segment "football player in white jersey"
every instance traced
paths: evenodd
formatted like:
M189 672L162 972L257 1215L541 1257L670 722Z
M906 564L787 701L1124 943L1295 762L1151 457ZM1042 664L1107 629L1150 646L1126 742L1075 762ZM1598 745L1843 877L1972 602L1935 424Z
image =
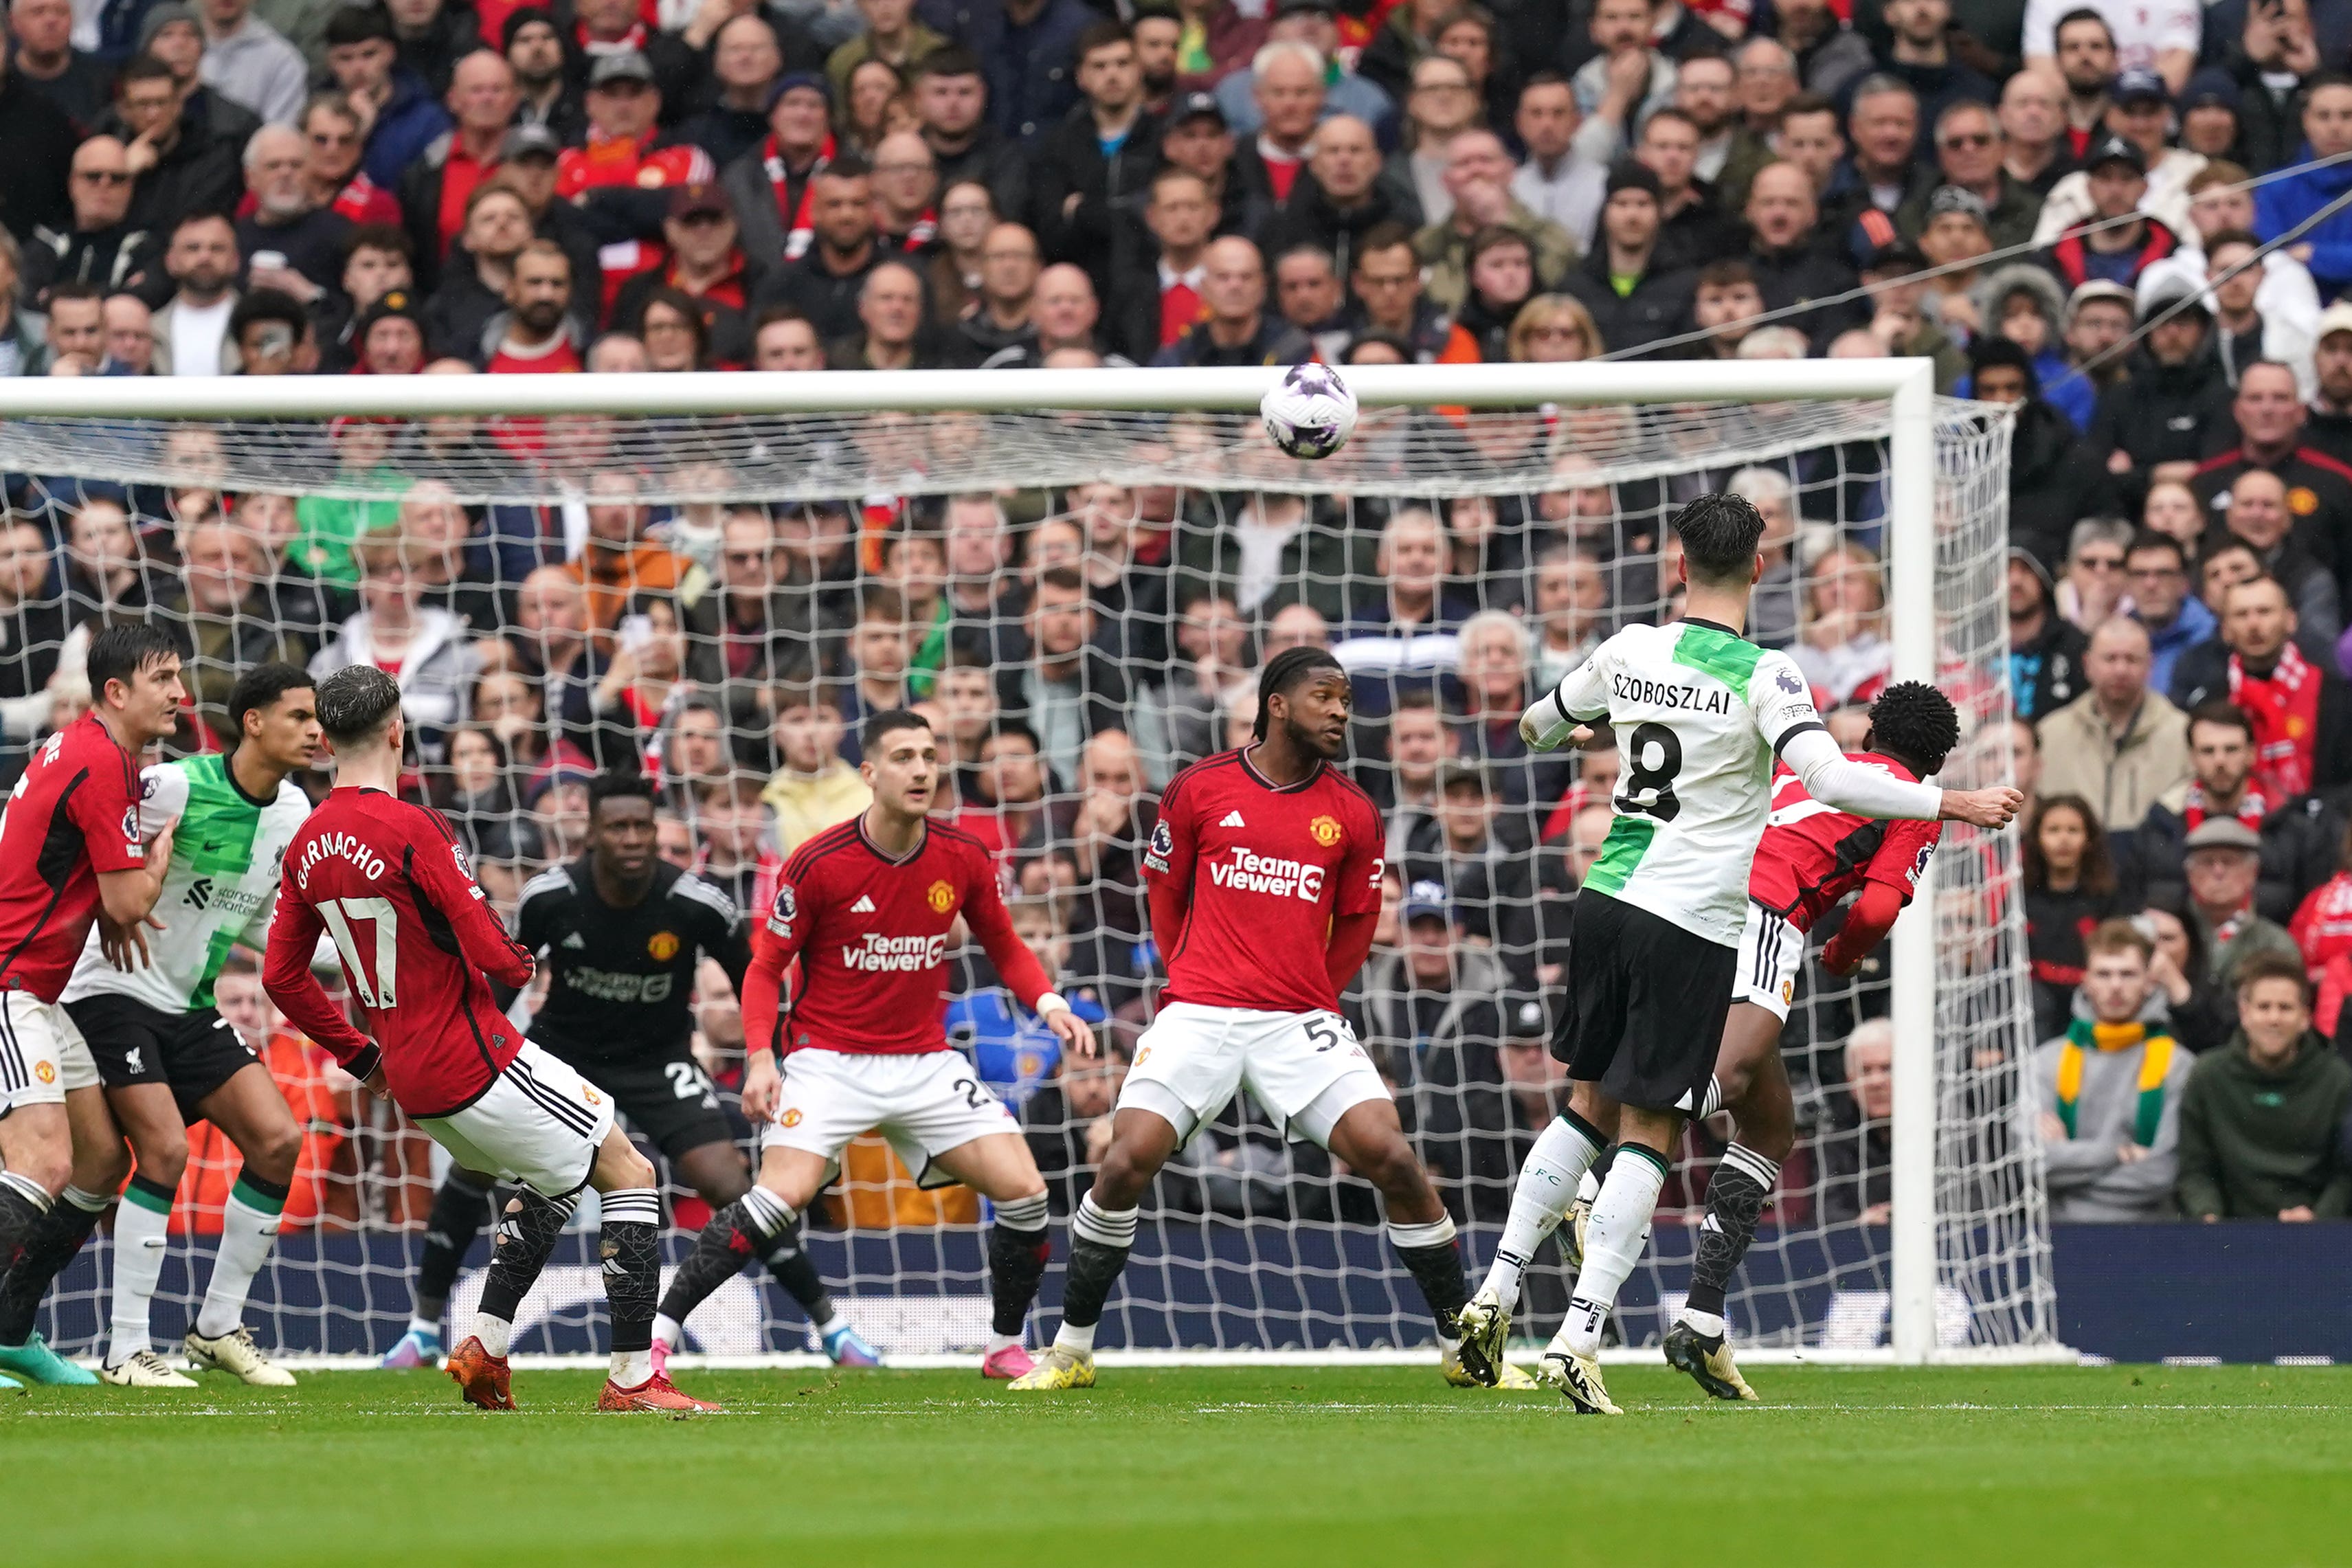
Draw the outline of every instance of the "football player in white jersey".
M1682 621L1622 629L1521 717L1521 733L1538 751L1612 733L1623 759L1611 830L1573 907L1568 982L1552 1047L1574 1083L1570 1110L1544 1131L1519 1177L1508 1223L1487 1281L1459 1318L1465 1362L1499 1363L1520 1272L1536 1244L1574 1200L1580 1177L1616 1136L1619 1149L1592 1210L1583 1261L1566 1322L1544 1358L1544 1373L1581 1413L1615 1415L1596 1360L1604 1322L1640 1251L1681 1127L1706 1090L1734 988L1750 864L1769 815L1773 755L1778 754L1814 798L1864 816L2006 825L2022 800L2016 790L1942 791L1848 761L1822 724L1794 660L1743 638L1764 520L1739 496L1713 493L1690 503L1674 520L1688 595Z

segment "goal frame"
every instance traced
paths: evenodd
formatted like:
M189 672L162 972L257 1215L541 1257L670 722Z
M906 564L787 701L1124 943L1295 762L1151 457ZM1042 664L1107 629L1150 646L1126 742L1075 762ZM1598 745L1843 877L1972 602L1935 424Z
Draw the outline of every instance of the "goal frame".
M642 416L827 415L857 412L1253 411L1283 368L1104 368L1061 370L631 374L581 375L0 379L0 419L318 419L332 416L373 416L614 415ZM1349 366L1346 380L1361 405L1488 408L1684 402L1886 400L1891 427L1886 527L1893 679L1937 681L1935 372L1929 358ZM1889 1347L1874 1353L1807 1352L1806 1359L1877 1361L1906 1365L1981 1358L1985 1352L1937 1345L1938 1099L1936 1056L1935 864L1931 858L1892 934L1891 1005L1895 1034Z

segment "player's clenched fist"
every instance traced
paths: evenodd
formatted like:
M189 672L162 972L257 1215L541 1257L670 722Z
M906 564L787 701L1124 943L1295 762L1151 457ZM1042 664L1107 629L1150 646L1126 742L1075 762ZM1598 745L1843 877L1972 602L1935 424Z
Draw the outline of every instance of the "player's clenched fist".
M1963 821L1990 830L2008 826L2023 804L2022 792L2005 785L1969 791L1944 790L1940 815L1943 819Z

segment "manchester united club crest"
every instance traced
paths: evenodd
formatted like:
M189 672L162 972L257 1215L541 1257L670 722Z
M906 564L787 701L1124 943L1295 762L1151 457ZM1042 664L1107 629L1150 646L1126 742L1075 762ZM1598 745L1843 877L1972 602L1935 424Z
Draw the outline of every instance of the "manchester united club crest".
M1327 815L1316 817L1308 824L1308 831L1318 845L1328 848L1338 843L1342 836L1342 827L1335 818Z
M803 1112L797 1108L792 1108L784 1110L778 1119L782 1126L788 1128L797 1127L803 1120Z
M34 1076L45 1085L56 1082L58 1070L54 1064L45 1059L36 1063L34 1068Z
M2321 504L2315 491L2307 487L2294 486L2288 490L2285 499L2289 510L2297 517L2308 517L2316 513Z
M927 900L933 912L944 914L950 910L954 902L954 891L951 886L943 879L933 883L927 891Z
M680 949L680 940L676 934L665 930L657 931L648 939L647 952L656 962L667 963L677 955Z
M602 1098L598 1091L592 1088L583 1088L583 1097L586 1103L592 1106L600 1105L602 1101Z

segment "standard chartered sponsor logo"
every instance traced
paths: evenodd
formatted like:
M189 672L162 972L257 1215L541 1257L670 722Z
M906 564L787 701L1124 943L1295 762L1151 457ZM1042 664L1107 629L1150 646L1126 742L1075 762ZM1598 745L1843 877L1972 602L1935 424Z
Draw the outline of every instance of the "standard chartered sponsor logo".
M1239 890L1264 893L1280 897L1296 897L1310 902L1318 900L1326 868L1318 865L1262 855L1241 846L1233 847L1230 860L1212 862L1209 868L1213 885Z
M898 937L866 932L858 945L843 944L841 951L844 966L869 973L910 972L929 968L944 961L946 934Z

